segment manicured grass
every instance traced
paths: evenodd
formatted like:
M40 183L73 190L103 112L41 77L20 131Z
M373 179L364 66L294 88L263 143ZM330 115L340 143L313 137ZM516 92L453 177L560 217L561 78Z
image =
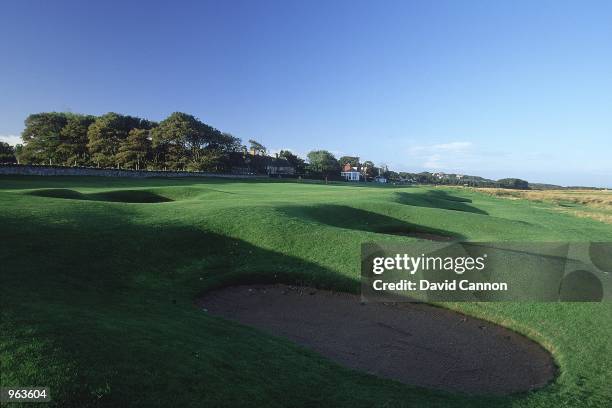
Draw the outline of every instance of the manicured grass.
M477 241L612 241L611 225L555 211L551 204L523 200L507 200L461 189L369 187L334 184L203 179L132 179L0 177L1 359L1 385L48 385L55 406L255 406L398 406L605 407L612 401L612 305L608 303L457 303L444 305L505 325L533 337L552 351L561 369L555 382L542 390L505 397L477 397L445 393L416 388L345 369L287 341L208 315L194 306L194 300L201 292L232 283L283 281L353 292L359 291L359 244L368 241L409 241L415 238L388 233L400 230L427 232Z

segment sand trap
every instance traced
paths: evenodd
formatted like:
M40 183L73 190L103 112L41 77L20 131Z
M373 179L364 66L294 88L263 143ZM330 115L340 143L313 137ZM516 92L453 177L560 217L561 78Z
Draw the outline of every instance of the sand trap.
M506 394L543 387L554 378L556 370L552 357L538 344L514 332L497 325L429 305L408 303L386 304L370 303L361 305L359 296L285 285L253 285L231 287L208 293L198 301L198 305L208 313L230 319L291 340L345 366L409 384L444 390L483 394Z

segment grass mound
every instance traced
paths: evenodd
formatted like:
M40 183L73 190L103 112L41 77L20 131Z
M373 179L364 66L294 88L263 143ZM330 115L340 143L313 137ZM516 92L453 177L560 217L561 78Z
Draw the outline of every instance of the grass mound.
M448 210L467 212L478 214L487 215L487 212L477 207L470 205L471 201L470 199L459 197L442 190L432 190L424 192L414 193L400 192L396 193L396 200L400 203L415 206Z
M120 190L108 191L96 193L84 194L74 190L73 189L40 189L27 193L30 195L42 197L81 200L86 200L112 202L137 203L155 203L170 202L174 200L151 191L145 190Z
M32 191L27 194L41 197L56 198L69 199L84 200L88 198L85 195L75 190L67 189L55 188L57 189L40 189Z
M118 190L99 193L89 194L87 199L98 201L118 202L133 203L154 203L171 202L173 200L153 192L145 190Z
M450 232L438 229L425 227L385 215L362 209L356 208L346 205L324 204L326 205L306 206L288 206L280 210L291 216L296 217L339 228L393 235L415 237L423 239L438 240L449 240L461 238L461 236Z

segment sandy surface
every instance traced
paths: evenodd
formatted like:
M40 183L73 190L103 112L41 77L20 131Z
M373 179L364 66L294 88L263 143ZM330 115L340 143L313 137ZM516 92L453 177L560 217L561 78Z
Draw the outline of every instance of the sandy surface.
M345 366L409 384L439 389L477 394L505 394L543 387L554 378L556 370L552 357L538 344L514 332L497 325L432 306L408 303L387 304L377 303L361 304L359 296L285 285L252 285L231 287L208 293L197 304L208 313L230 319L291 340Z

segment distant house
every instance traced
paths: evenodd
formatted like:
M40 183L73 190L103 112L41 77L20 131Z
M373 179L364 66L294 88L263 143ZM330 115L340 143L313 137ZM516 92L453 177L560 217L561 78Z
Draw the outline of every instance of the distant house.
M359 181L361 176L361 174L358 168L353 166L352 167L350 163L346 163L342 168L341 175L347 181Z
M374 179L375 182L382 183L387 183L387 179L385 177L381 176L376 176Z
M286 159L280 158L273 158L270 162L266 167L266 171L268 175L274 176L293 175L295 174L295 167L290 164Z

